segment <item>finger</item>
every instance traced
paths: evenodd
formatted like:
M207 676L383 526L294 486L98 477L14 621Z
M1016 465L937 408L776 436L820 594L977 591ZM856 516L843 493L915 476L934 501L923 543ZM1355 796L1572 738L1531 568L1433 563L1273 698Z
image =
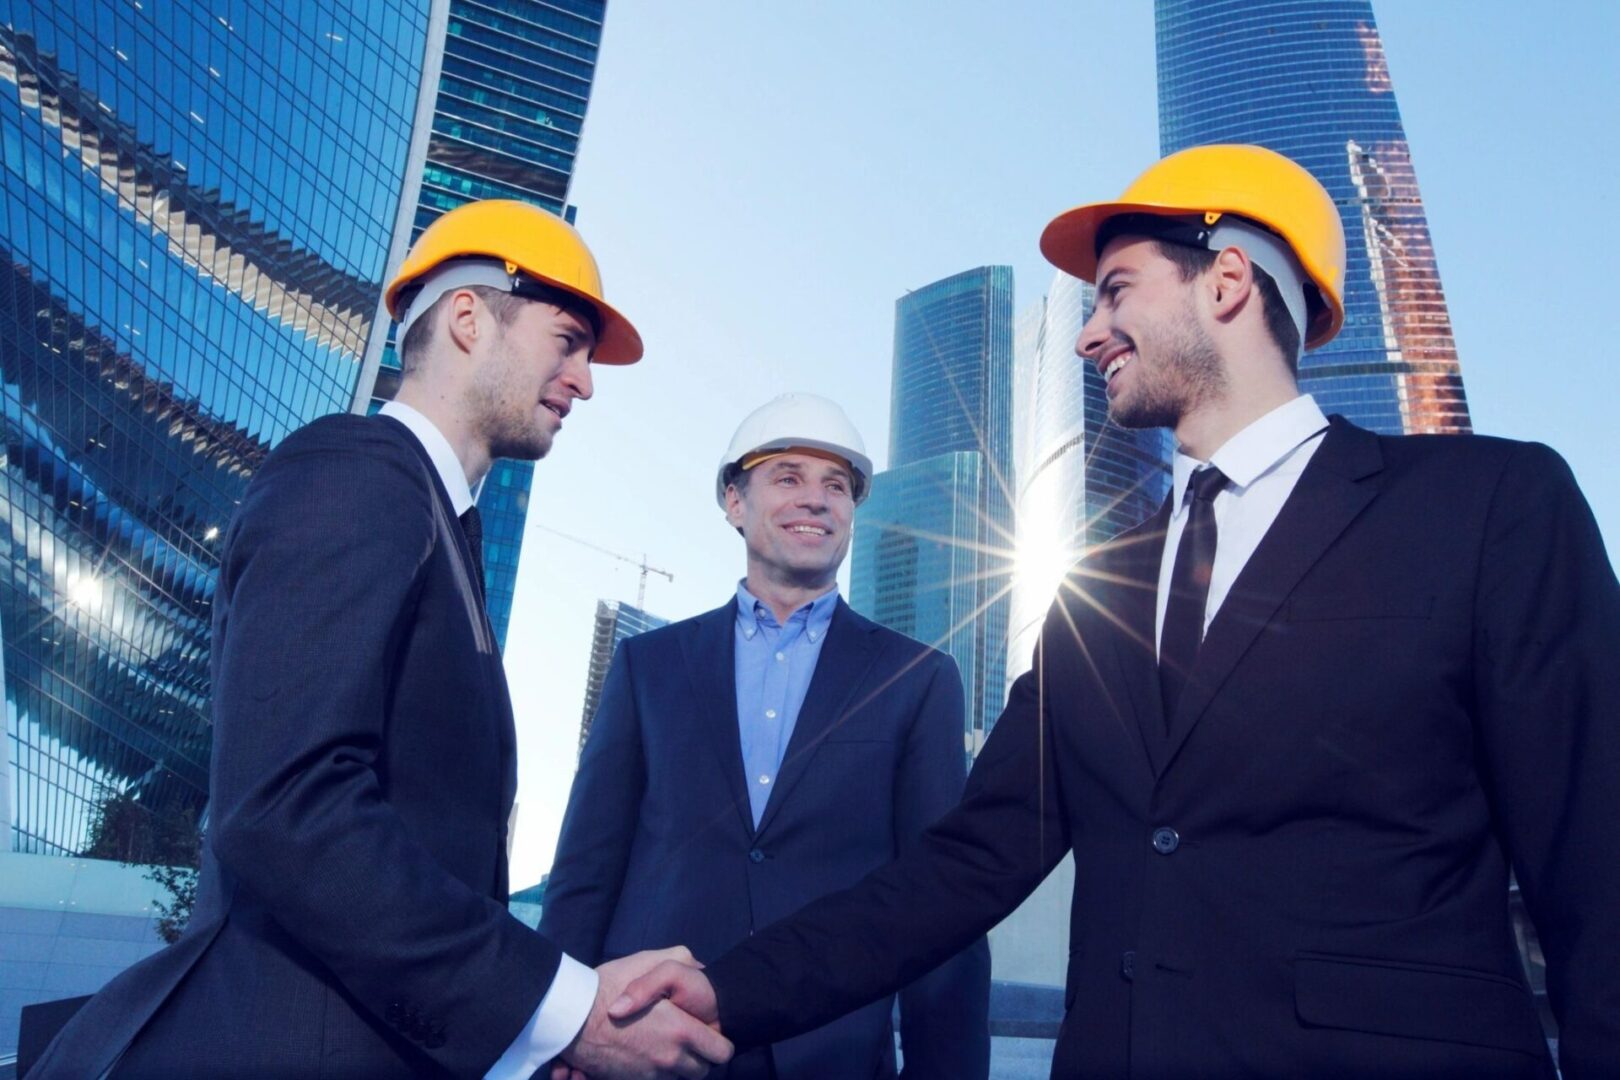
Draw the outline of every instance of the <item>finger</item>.
M672 1024L683 1046L702 1057L708 1063L723 1064L729 1061L734 1051L732 1043L715 1029L694 1019L671 1004L666 1003L657 1007L667 1013L666 1020Z
M685 969L677 962L664 962L628 984L621 995L609 1006L608 1015L615 1020L621 1020L640 1012L660 1000L669 996L677 987L680 974Z

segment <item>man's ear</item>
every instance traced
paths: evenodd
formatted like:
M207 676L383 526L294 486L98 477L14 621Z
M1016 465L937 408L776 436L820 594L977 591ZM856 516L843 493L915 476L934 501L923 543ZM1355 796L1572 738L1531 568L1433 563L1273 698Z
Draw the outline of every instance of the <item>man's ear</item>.
M482 322L485 306L471 289L456 289L448 295L448 334L453 346L465 353L471 353L481 336L486 332Z
M1227 321L1244 307L1255 288L1252 262L1243 250L1235 246L1228 246L1219 252L1205 275L1211 303L1211 312L1218 321Z
M734 483L727 486L725 494L726 506L726 518L729 525L741 531L743 519L743 496Z

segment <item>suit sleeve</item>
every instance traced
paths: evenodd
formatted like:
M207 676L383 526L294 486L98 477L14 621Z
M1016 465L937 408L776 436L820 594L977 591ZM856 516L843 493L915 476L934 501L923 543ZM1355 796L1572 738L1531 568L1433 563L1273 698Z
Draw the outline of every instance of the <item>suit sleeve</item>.
M603 962L604 945L620 896L641 809L647 774L631 672L630 648L626 642L619 647L611 663L598 708L573 783L546 892L541 931L567 953L593 965Z
M255 478L232 525L221 570L222 607L216 620L213 678L216 722L209 845L228 875L265 905L278 926L339 980L358 1005L379 1018L402 1012L420 1029L419 1045L446 1071L481 1076L529 1022L560 964L559 950L512 917L500 903L449 874L422 845L391 803L379 768L392 678L437 533L422 464L411 449L356 418L317 423L289 438Z
M1476 602L1476 691L1484 752L1497 820L1546 957L1548 990L1558 1025L1561 1072L1571 1080L1620 1072L1620 887L1620 599L1620 589L1592 515L1563 460L1546 447L1532 444L1518 447L1504 469L1487 521Z
M984 1080L988 1076L990 1049L988 1026L990 959L988 942L982 936L961 952L899 992L904 1080ZM961 801L964 776L964 706L961 680L953 659L940 654L926 695L912 724L895 786L894 802L898 855L916 849L923 831Z
M913 849L848 889L832 893L758 933L711 964L707 970L718 997L722 1030L741 1048L781 1041L899 990L979 938L1017 906L1060 860L1069 846L1050 733L1035 672L1018 679L1008 704L972 770L962 802L926 831Z

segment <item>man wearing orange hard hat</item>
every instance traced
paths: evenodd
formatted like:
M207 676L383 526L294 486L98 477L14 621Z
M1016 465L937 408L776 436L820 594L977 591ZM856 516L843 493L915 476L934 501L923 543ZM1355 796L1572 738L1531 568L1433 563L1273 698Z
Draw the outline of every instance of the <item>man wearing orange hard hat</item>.
M1442 1076L1552 1078L1555 1070L1518 953L1508 900L1513 874L1540 933L1564 1077L1620 1076L1620 664L1620 590L1592 516L1564 461L1544 446L1473 436L1383 437L1324 414L1295 381L1302 348L1326 344L1342 326L1346 254L1338 207L1300 165L1259 146L1203 146L1158 161L1114 201L1083 205L1052 220L1040 242L1050 262L1096 285L1096 305L1076 348L1102 374L1115 423L1172 428L1178 444L1172 492L1154 517L1090 553L1070 572L1045 623L1033 670L1018 681L970 776L962 804L926 832L915 851L751 938L701 971L673 959L635 981L621 1010L665 999L718 1026L741 1049L782 1038L900 985L1008 914L1070 850L1076 859L1064 1020L1052 1076Z
M627 1026L608 1022L604 1010L643 957L591 971L507 913L506 830L515 792L515 733L500 654L484 608L481 533L473 493L496 457L535 459L546 455L574 404L592 396L592 363L633 364L643 352L636 330L606 299L593 256L575 229L536 206L494 199L448 211L423 232L385 294L400 327L401 389L377 416L328 415L285 438L255 476L227 533L215 603L212 680L214 737L207 833L195 911L180 942L123 973L86 1004L43 1054L30 1077L317 1076L445 1075L525 1079L559 1055L592 1073L698 1077L731 1054L727 1040L664 1003Z

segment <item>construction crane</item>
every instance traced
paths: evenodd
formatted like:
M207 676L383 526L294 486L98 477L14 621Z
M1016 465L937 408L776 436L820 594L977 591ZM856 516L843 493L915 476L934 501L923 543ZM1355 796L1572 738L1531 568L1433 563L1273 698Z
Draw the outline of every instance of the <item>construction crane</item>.
M672 584L674 579L671 572L649 565L644 554L640 559L630 557L590 541L534 522L532 527L573 542L639 568L639 580L636 604L637 609L645 611L644 600L648 573L660 574Z

